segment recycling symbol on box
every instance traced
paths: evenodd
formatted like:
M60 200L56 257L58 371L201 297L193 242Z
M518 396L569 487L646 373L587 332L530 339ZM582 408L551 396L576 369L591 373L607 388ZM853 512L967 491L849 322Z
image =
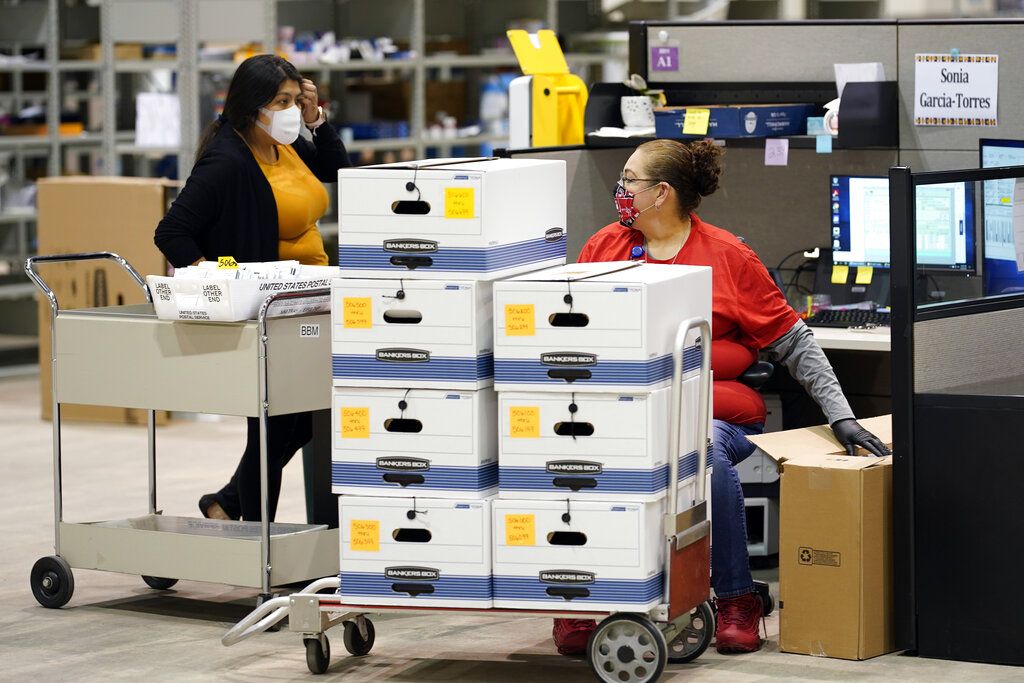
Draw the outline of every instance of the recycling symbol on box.
M804 547L799 549L799 562L802 564L812 564L812 553L810 548Z

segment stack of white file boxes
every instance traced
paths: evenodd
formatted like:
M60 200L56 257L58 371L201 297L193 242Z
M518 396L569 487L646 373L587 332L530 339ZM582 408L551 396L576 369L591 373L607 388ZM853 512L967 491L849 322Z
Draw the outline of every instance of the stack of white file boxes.
M450 159L349 169L339 171L339 260L342 278L332 283L333 491L340 494L341 560L340 595L355 604L483 608L492 607L491 501L498 488L497 401L493 386L493 280L564 263L566 252L565 164L561 161L494 159L478 160Z
M696 333L685 343L682 389L681 450L669 443L673 346L680 321L695 317L711 320L711 268L620 262L566 265L506 279L494 284L495 347L495 388L498 392L499 438L499 496L493 503L493 597L494 607L568 611L649 610L663 600L664 512L680 508L667 501L669 458L678 455L681 507L692 504L697 473L697 408L701 356Z

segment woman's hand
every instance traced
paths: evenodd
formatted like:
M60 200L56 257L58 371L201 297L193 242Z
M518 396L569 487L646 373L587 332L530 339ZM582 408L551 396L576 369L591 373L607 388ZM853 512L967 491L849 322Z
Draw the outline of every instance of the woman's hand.
M295 99L300 107L303 119L306 125L311 125L317 122L320 118L320 113L318 96L318 92L316 86L311 80L303 78L301 84L301 94Z

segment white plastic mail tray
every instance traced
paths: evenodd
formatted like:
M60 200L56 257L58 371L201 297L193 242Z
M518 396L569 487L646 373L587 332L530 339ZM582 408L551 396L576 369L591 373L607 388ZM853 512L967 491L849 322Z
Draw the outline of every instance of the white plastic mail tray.
M566 262L566 168L563 160L513 159L442 159L344 169L339 170L339 263L344 277L406 276L420 278L450 278L456 273L460 278L490 280Z
M491 540L490 503L486 500L448 500L425 498L385 498L341 496L339 500L340 511L341 549L340 597L355 604L407 606L437 606L491 608Z
M191 278L150 275L146 277L157 317L166 320L189 321L213 321L226 322L251 320L256 318L263 303L268 296L290 291L306 291L330 287L331 279L338 277L338 268L304 266L304 271L317 274L293 279L269 280L241 280L224 277ZM268 315L277 316L315 313L329 311L329 299L325 296L282 301L275 304Z
M497 493L498 477L496 394L490 389L463 392L425 389L337 388L333 389L332 485L334 493L385 496L421 496L451 498L480 498Z
M336 279L332 286L332 375L335 386L410 387L473 390L493 384L493 328L492 283L467 280L369 279Z
M568 611L606 610L621 611L647 611L660 603L664 596L663 567L664 534L662 524L663 502L583 501L507 500L498 498L493 501L494 564L493 569L494 607Z
M507 279L494 283L495 357L495 388L500 391L645 392L671 385L673 344L680 322L694 317L711 320L711 269L707 267L614 262L573 264ZM693 332L684 351L684 377L698 375L701 355Z
M666 495L668 480L668 426L670 422L671 387L648 393L630 394L527 392L499 392L499 480L501 497L560 499L614 499L622 497L638 500L654 500ZM683 409L681 424L682 451L679 456L679 483L686 484L693 480L697 466L696 409ZM699 377L683 381L683 405L694 407L699 393Z

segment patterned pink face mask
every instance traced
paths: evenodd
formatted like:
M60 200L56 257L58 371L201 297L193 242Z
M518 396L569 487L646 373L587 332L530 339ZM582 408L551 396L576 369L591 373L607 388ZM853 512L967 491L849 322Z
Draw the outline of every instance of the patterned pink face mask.
M635 220L642 212L652 208L654 204L642 210L635 209L633 203L636 193L629 192L619 181L615 187L614 199L616 207L619 214L619 220L620 224L626 227L631 227ZM639 192L644 192L658 186L657 182L656 184L642 190Z

